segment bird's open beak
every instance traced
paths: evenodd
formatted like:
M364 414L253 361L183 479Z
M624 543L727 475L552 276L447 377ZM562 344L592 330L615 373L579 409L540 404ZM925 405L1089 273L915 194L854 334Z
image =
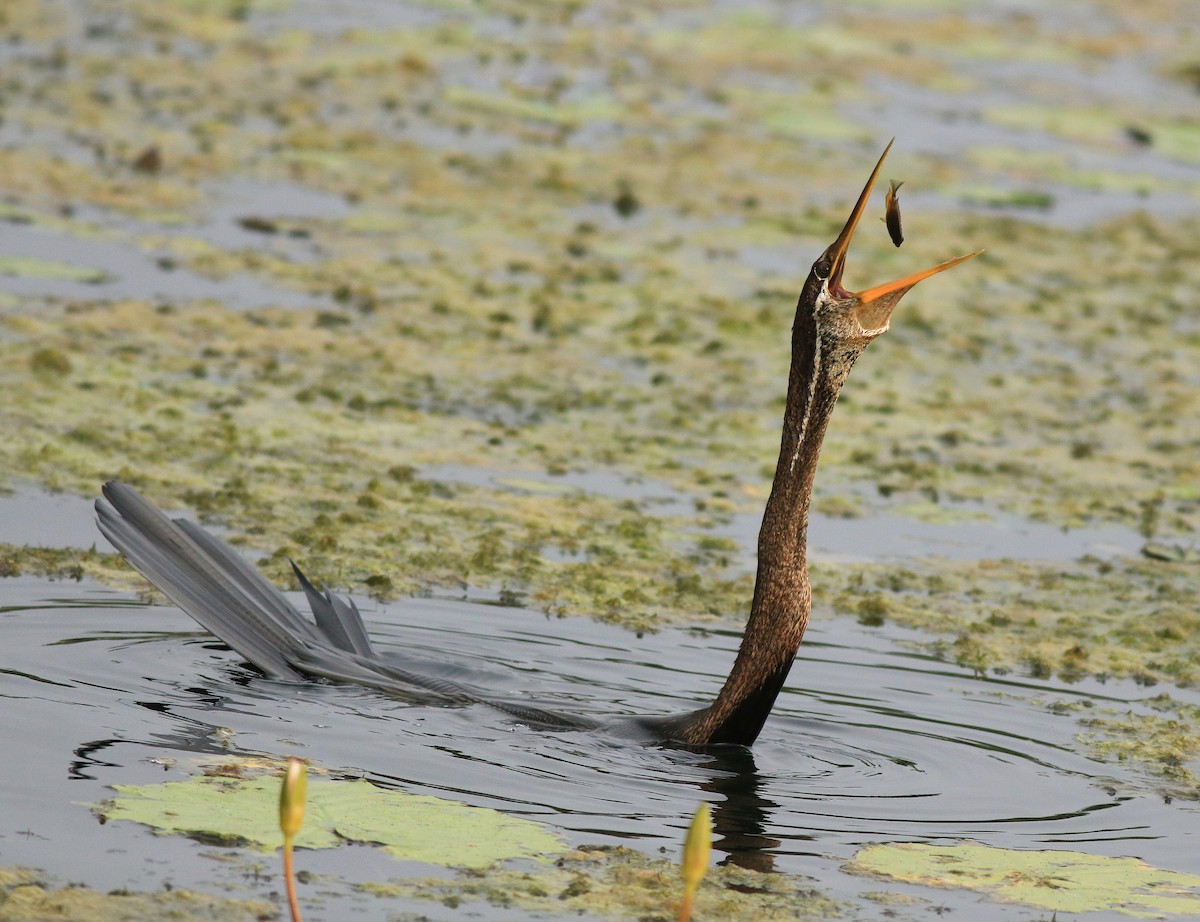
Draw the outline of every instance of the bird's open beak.
M847 291L841 284L848 248L894 140L888 144L863 189L852 212L840 234L828 250L832 266L827 289L836 299L856 299L855 313L864 330L881 330L886 328L894 308L904 294L922 280L959 264L979 254L981 249L896 280L858 292Z

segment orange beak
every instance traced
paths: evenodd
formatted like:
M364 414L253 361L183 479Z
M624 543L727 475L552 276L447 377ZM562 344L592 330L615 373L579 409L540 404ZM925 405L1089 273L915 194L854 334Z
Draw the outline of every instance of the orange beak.
M840 299L853 299L857 301L855 312L864 330L879 330L887 327L892 312L903 295L921 281L963 262L984 251L979 250L890 282L855 293L844 289L841 284L849 245L864 211L883 164L895 139L886 147L864 187L842 231L827 251L832 267L828 282L828 290L833 297Z

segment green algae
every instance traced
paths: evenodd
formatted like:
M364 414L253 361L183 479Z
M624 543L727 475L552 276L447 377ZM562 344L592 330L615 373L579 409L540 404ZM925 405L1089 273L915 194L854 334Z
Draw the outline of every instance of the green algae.
M704 532L727 514L760 506L776 448L790 306L807 258L835 233L863 170L852 158L819 156L848 123L838 109L871 98L858 79L812 86L793 99L744 72L727 79L735 58L716 36L750 50L754 73L789 73L806 47L844 75L852 61L885 72L912 61L892 40L904 17L848 14L809 33L746 13L687 34L625 27L606 36L614 52L652 51L661 95L640 97L612 74L621 121L652 129L653 140L599 132L600 143L579 148L530 131L528 122L561 110L579 125L614 115L573 84L466 91L454 76L477 47L477 26L455 16L392 41L362 29L319 39L300 29L252 36L235 18L134 3L132 13L158 36L224 34L199 60L164 62L154 46L115 56L103 46L71 53L68 65L97 78L125 73L145 87L143 98L90 99L32 69L25 77L54 103L36 114L47 131L61 112L121 138L149 104L180 124L163 139L164 171L152 180L126 172L118 156L95 171L29 151L4 151L17 208L51 214L57 188L100 207L145 216L194 207L199 182L236 175L301 183L363 204L345 219L302 222L323 258L299 262L276 252L225 248L197 235L143 235L129 242L212 278L249 273L273 285L331 298L333 310L237 313L213 303L72 302L8 312L0 329L5 391L3 467L88 495L108 476L128 476L164 503L195 508L267 551L267 571L282 577L292 553L333 581L385 595L463 583L511 589L550 611L603 615L642 628L674 618L737 614L748 593L748 574L728 571ZM998 218L947 217L910 210L905 253L863 233L851 269L865 284L976 244L990 254L908 296L892 331L855 370L826 446L818 502L846 511L840 487L866 482L916 503L968 499L1060 524L1142 523L1152 507L1156 539L1194 531L1199 500L1186 489L1200 477L1185 425L1196 347L1181 294L1196 284L1195 222L1139 218L1065 233ZM425 474L406 484L386 475L395 466L433 470L462 463L515 479L531 473L599 470L655 479L694 502L697 513L662 519L649 506L615 496L459 486ZM501 152L443 151L380 129L381 111L413 124L489 131L510 141ZM531 39L519 56L567 64L592 53L585 33ZM902 165L914 188L966 188L961 167L917 157ZM687 116L680 84L720 71L703 119ZM943 14L921 20L931 37L955 43L986 28ZM278 127L271 158L257 157L259 137L239 129L234 113L255 113ZM32 349L64 358L71 372L56 379L11 359ZM794 270L753 270L739 259L769 247L794 253ZM987 167L1053 177L1057 166L1023 154ZM620 221L622 195L640 202L639 222ZM528 101L535 109L475 105L482 99ZM869 494L853 502L859 516L882 510ZM774 118L805 120L806 129L770 130ZM768 128L750 140L737 127L747 118ZM911 75L911 80L946 80L945 67ZM1075 53L1087 50L1086 37L1060 36ZM578 217L599 206L617 223ZM692 39L693 56L666 54Z
M0 275L23 277L29 277L80 282L95 284L103 282L108 278L107 273L99 269L89 268L66 263L29 257L0 256Z
M166 0L165 6L175 5L194 13L226 16L236 19L244 19L251 9L260 12L264 10L276 10L288 6L288 0Z
M969 842L950 846L907 843L868 846L860 850L846 867L850 872L935 887L977 890L998 901L1022 904L1054 912L1110 911L1148 920L1200 913L1200 876L1155 868L1135 858L1114 858L1070 851L1022 851L989 847Z
M464 875L454 879L419 879L364 885L364 890L382 897L401 895L437 901L453 908L466 907L475 901L519 909L536 918L562 918L564 914L584 913L605 918L645 919L674 918L683 891L677 864L664 859L654 859L624 847L589 847L563 854L552 868L529 870L507 869L486 876ZM694 917L719 919L748 918L767 920L822 920L842 915L846 907L812 889L812 881L802 877L758 872L730 866L713 867L697 891Z
M230 174L289 180L365 203L346 219L303 222L324 258L301 263L273 253L223 248L197 235L141 236L136 246L172 252L187 269L218 278L246 271L281 287L331 296L337 310L235 313L213 303L68 302L3 318L4 469L87 495L111 475L130 478L163 504L192 507L267 553L262 565L278 579L293 555L331 581L386 596L465 583L502 589L552 612L600 615L642 629L674 619L738 614L748 597L749 573L728 570L729 550L705 533L730 512L750 512L765 498L785 371L788 312L806 258L836 232L844 205L813 207L835 187L853 193L863 168L814 154L852 129L838 108L871 98L858 79L814 86L791 99L750 74L789 73L806 50L840 74L897 70L912 60L893 40L903 16L847 14L811 30L782 28L773 18L744 13L688 32L623 28L605 36L615 52L652 52L662 96L639 95L616 75L607 98L571 86L468 91L453 75L477 47L477 26L450 15L438 25L386 35L359 30L318 39L300 29L252 36L236 18L187 6L131 6L156 35L224 36L198 60L164 62L153 46L119 57L102 47L70 53L69 66L96 78L125 73L145 87L142 98L91 99L33 70L25 75L51 101L36 116L49 129L60 112L122 138L150 100L180 124L161 138L165 168L153 181L124 172L120 156L95 172L31 151L5 151L18 208L51 214L55 189L70 188L74 199L135 215L191 207L199 181ZM904 255L864 233L853 258L872 281L972 245L989 244L991 254L909 296L890 335L855 370L825 450L819 507L868 516L882 507L868 494L848 506L836 490L863 481L910 500L900 508L936 520L940 497L975 500L1062 525L1152 522L1155 538L1193 532L1200 506L1186 486L1200 479L1185 424L1197 341L1186 329L1183 292L1196 285L1195 222L1141 219L1065 233L998 219L953 219L911 211ZM977 610L919 610L907 596L871 595L871 614L944 632L951 654L981 667L1056 669L1074 646L1063 627L979 631ZM506 487L532 473L598 470L652 478L695 503L696 514L662 517L650 506L614 495ZM475 126L515 138L500 154L441 152L378 130L377 112L442 126ZM1133 646L1111 656L1087 647L1092 671L1190 680L1191 669L1132 626ZM612 135L583 150L529 132L527 121L590 122L617 117L653 129L655 141ZM955 14L922 15L924 34L971 56L993 30ZM531 39L519 54L565 64L591 53L586 34ZM579 208L613 203L634 194L646 218L636 225L565 219ZM253 112L279 126L272 159L254 157L258 138L237 128L233 113ZM719 72L704 119L684 115L679 86ZM796 252L794 272L749 270L736 258L768 246ZM488 487L443 483L435 472L443 464L471 465L502 477ZM953 186L959 171L918 158L926 186ZM991 160L988 167L1056 176L1054 162ZM849 588L831 587L839 609L858 612ZM768 129L752 141L732 127L747 119ZM946 81L945 67L926 67L908 79ZM1087 37L1061 36L1073 56L1088 50ZM21 3L9 15L53 27ZM947 579L937 562L916 568Z
M872 135L867 127L856 121L839 114L833 106L833 100L817 94L801 97L793 93L776 93L737 87L727 89L724 93L738 113L739 119L751 124L758 123L773 134L783 138L825 142L867 141Z
M1030 209L1049 209L1054 203L1054 195L1038 189L1024 188L1009 189L996 186L975 184L968 186L951 186L944 189L945 194L967 203L999 208Z
M681 529L626 500L582 493L445 485L386 471L395 466L395 447L436 436L427 419L396 401L381 403L367 392L342 393L278 364L279 349L297 323L296 315L245 318L228 330L215 325L212 308L164 314L148 305L128 304L79 309L56 330L67 339L59 353L70 358L70 380L40 381L42 409L60 393L70 408L64 436L32 446L9 446L21 464L44 468L53 487L80 490L131 467L139 469L138 483L169 482L178 503L243 523L260 547L268 533L261 528L302 481L308 497L268 540L276 547L271 566L283 573L288 555L336 563L327 569L332 577L360 582L386 576L395 592L471 580L531 589L540 605L551 611L589 610L646 625L654 607L716 613L737 604L741 579L699 581L705 563L715 558L697 536L681 540ZM445 426L441 413L432 421L446 438L457 428L473 447L488 442L499 429L465 420ZM230 350L259 370L234 393L212 380L239 374L224 356ZM134 428L114 431L104 420L111 417L114 385L123 393L118 399L144 421ZM187 445L206 459L208 478L185 478L173 472ZM348 482L344 469L313 477L334 453L343 456L346 469L385 473ZM163 365L156 376L131 375L122 367L151 355ZM641 554L624 580L604 565L622 553ZM350 572L342 554L370 541L378 548ZM543 557L543 547L564 554L587 553L588 561L555 564ZM295 404L296 420L286 425L271 421L278 405ZM326 513L349 488L356 501L334 517ZM57 338L50 327L26 318L39 342ZM443 451L408 457L429 462L460 459ZM340 328L323 327L311 341L340 336ZM692 542L694 550L679 560L677 540ZM254 491L247 490L247 463L257 470ZM173 459L160 456L160 439L172 444ZM127 317L130 328L119 332L114 311ZM110 355L81 355L82 343ZM309 340L313 315L297 331ZM389 522L385 539L379 541L380 522ZM172 343L186 346L171 359ZM658 584L656 597L641 589ZM347 417L334 408L355 407ZM314 472L303 473L306 457Z
M950 507L928 500L918 500L899 504L892 509L891 513L927 523L947 525L969 522L987 521L990 517L986 512L977 509L957 507Z
M54 579L65 579L82 580L85 575L98 576L103 570L108 577L118 577L123 568L117 555L101 555L94 551L82 553L76 549L38 548L0 544L0 577L11 577L24 574L45 576Z
M1122 111L1111 106L1086 108L1077 106L1065 107L1040 106L1027 104L992 108L985 112L988 119L1002 125L1051 133L1072 140L1109 148L1130 145L1132 133L1167 157L1187 163L1200 163L1200 122L1181 118L1157 117L1140 107Z
M242 900L216 897L182 889L170 888L159 892L139 893L121 890L105 893L77 885L57 886L38 872L23 868L0 868L0 921L5 922L70 922L81 919L103 919L112 922L137 922L168 919L186 922L209 920L216 922L255 922L277 916L276 906L260 900Z
M441 96L447 103L469 109L477 109L489 113L563 125L576 126L583 122L601 120L614 121L623 117L625 111L612 100L602 96L598 96L569 103L530 99L478 91L460 87L448 87Z
M1200 617L1195 608L1195 572L1189 568L1148 560L1118 558L1110 561L1087 560L1071 563L1004 560L971 562L924 561L916 565L853 565L821 566L813 569L818 609L873 615L876 623L888 621L929 631L928 650L984 674L1022 673L1044 678L1054 675L1071 682L1085 676L1132 678L1144 685L1166 682L1190 686L1200 681Z
M1200 563L1200 548L1193 546L1185 546L1181 544L1169 544L1157 542L1148 542L1142 549L1142 554L1147 557L1172 563Z
M1200 800L1200 707L1177 701L1164 692L1147 702L1153 713L1140 710L1093 707L1080 721L1084 729L1079 738L1092 756L1102 761L1136 765L1150 774L1155 792L1191 800Z
M969 158L981 168L1000 173L1016 172L1021 179L1027 181L1030 176L1037 176L1044 182L1066 185L1096 192L1116 192L1140 195L1178 191L1191 198L1200 198L1200 184L1181 184L1164 179L1152 173L1087 167L1080 166L1071 154L1059 151L1030 152L1014 147L993 147L977 147L969 152ZM962 197L970 198L971 192L965 192Z
M309 787L305 824L294 842L301 849L333 848L349 842L374 844L397 858L447 866L480 869L516 857L540 858L562 851L562 841L539 824L443 799L382 789L364 780L313 780ZM254 777L225 767L219 772L196 776L186 781L147 785L116 785L117 797L93 808L107 820L129 820L147 825L162 833L181 834L213 844L275 850L281 843L278 808L280 780L276 775Z

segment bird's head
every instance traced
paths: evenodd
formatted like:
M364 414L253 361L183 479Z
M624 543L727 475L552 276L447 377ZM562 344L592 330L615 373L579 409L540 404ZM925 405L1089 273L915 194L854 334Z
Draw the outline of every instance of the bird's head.
M889 142L863 189L843 229L835 240L814 263L804 289L815 320L824 338L831 337L844 344L858 346L859 352L874 338L887 331L892 313L899 301L910 289L923 280L963 262L979 254L979 250L898 279L857 292L846 289L842 282L849 246L892 143Z

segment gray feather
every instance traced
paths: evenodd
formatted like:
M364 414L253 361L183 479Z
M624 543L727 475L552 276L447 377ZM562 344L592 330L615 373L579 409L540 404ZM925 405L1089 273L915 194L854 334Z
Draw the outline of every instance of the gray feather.
M561 728L594 727L593 722L513 702L487 698L453 681L399 669L381 659L373 649L359 610L353 601L317 590L293 562L293 571L308 600L315 620L309 622L279 591L224 542L191 521L170 518L127 485L112 480L103 487L104 498L96 501L98 528L128 561L179 607L253 665L269 675L290 679L318 678L366 686L412 702L451 705L485 703L532 725Z

